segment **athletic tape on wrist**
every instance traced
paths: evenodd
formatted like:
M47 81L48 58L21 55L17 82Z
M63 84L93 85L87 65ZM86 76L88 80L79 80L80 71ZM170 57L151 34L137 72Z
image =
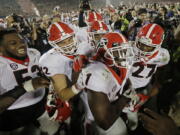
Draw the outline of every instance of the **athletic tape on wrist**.
M76 84L72 85L72 87L71 88L74 94L77 94L81 91L77 89L75 85Z
M28 80L30 81L26 81L23 86L24 88L27 92L31 92L35 90L32 84L32 80Z

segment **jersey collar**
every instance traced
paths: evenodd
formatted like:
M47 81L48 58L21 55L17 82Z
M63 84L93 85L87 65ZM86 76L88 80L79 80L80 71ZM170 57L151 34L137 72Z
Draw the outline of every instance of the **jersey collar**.
M118 82L121 86L123 82L126 77L127 73L127 69L125 68L118 68L120 72L119 73L119 74L115 72L113 68L108 66L107 67L110 71L114 77Z
M156 51L153 55L149 56L146 56L146 58L141 60L140 62L141 64L141 62L145 64L149 61L154 58L158 55L159 51Z
M75 57L74 55L63 55L73 60Z
M29 61L29 57L28 56L25 60L21 60L15 59L11 57L5 56L0 56L2 57L12 61L16 63L21 64L27 66L28 66L30 59Z

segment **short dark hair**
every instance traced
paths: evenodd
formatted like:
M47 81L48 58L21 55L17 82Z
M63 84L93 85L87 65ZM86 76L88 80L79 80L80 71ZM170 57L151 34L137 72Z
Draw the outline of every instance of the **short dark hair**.
M139 14L137 15L141 15L142 14L147 13L147 10L144 8L140 8L137 13Z
M167 13L168 12L166 7L163 6L159 8L162 8L165 13Z
M3 40L4 35L10 34L13 33L18 33L16 29L12 28L8 28L4 29L1 29L0 32L0 46Z

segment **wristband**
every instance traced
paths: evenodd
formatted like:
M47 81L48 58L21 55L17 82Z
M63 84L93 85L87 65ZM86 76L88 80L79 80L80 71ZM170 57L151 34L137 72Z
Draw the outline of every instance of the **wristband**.
M77 89L75 83L74 86L73 84L71 88L74 94L77 94L81 91Z
M26 81L23 86L24 88L27 92L31 92L35 90L32 84L32 80L28 80L30 81Z

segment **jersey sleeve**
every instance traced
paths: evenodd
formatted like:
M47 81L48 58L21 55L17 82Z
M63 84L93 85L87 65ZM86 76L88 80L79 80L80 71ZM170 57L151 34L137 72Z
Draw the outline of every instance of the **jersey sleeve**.
M8 90L12 89L16 86L18 85L16 80L15 79L14 73L12 71L9 67L9 64L4 61L5 60L0 59L0 77L1 75L0 80L0 94L4 93Z
M41 53L36 49L32 48L28 48L28 54L29 52L32 56L36 56L37 60L39 60L41 56Z
M157 64L158 67L164 66L164 65L168 64L170 59L170 55L168 51L169 50L167 50L163 48L161 48L160 54L158 56L158 60L159 62Z
M86 41L87 43L88 39L88 34L86 28L82 28L78 30L76 34L76 38L79 44L80 43Z
M57 74L64 74L65 72L65 68L66 66L64 62L56 58L59 58L55 55L48 54L44 54L40 59L39 63L40 63L41 68L42 66L42 70L46 76L53 76Z
M92 46L91 47L90 43L86 42L81 42L83 43L78 44L78 47L77 54L84 55L86 55L87 56L92 54L94 50Z

